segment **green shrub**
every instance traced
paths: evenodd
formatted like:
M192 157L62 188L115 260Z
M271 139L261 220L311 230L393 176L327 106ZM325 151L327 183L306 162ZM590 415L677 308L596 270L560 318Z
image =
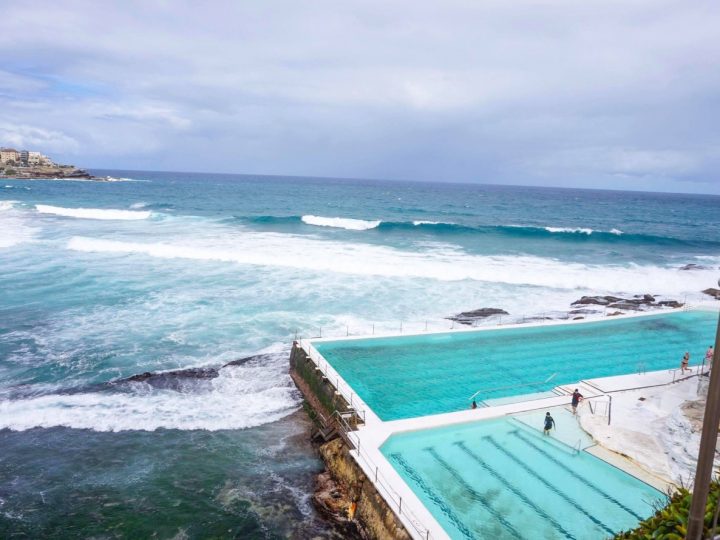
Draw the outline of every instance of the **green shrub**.
M658 509L654 515L641 523L633 530L622 532L615 536L615 540L683 540L686 534L691 498L691 493L685 488L680 488L670 496L666 506ZM720 494L720 483L716 480L711 483L705 514L703 539L710 537L710 529L712 528L714 515Z

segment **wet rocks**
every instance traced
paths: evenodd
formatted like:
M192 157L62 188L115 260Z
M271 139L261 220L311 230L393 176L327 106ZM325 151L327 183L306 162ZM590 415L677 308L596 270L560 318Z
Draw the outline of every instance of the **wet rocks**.
M701 265L693 263L690 263L680 267L680 270L686 271L695 270L704 270L709 269L708 267Z
M219 374L217 368L190 368L188 369L164 372L146 372L129 377L118 381L119 383L128 382L142 382L150 385L156 388L166 389L181 390L189 380L207 380L216 378Z
M508 315L508 312L502 309L496 308L481 308L476 310L461 313L447 318L449 320L466 325L473 325L474 322L493 316L500 315Z
M582 298L572 303L573 306L578 305L597 305L606 306L612 303L617 302L622 300L622 298L611 296L583 296Z
M703 293L712 297L718 300L720 300L720 289L714 288L709 288L702 291Z
M630 298L624 298L613 296L584 296L571 304L572 306L589 305L597 305L609 308L625 310L626 311L639 311L648 308L656 308L661 307L678 308L683 306L684 304L674 300L665 300L657 301L654 295L647 294L635 295Z

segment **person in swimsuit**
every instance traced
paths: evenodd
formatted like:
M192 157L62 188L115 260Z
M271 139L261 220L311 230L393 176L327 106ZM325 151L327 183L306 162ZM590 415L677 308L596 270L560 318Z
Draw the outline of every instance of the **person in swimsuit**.
M580 401L582 401L582 400L584 396L579 392L577 388L573 391L571 403L573 415L576 415L577 407Z
M680 369L681 367L681 374L684 374L686 370L691 371L689 367L689 359L690 357L689 352L686 352L683 357L682 359Z
M555 422L553 418L550 414L550 412L547 412L545 417L544 420L544 435L549 435L551 428L552 430L555 426Z

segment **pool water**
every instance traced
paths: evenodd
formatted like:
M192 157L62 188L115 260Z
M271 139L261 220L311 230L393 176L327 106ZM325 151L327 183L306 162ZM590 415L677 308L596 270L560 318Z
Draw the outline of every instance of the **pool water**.
M550 436L543 435L540 426L534 430L525 422L510 418L494 420L395 435L384 444L381 451L445 530L452 539L598 539L611 537L618 532L635 526L654 513L653 504L663 500L663 494L652 487L584 451L578 451Z
M468 409L470 396L478 392L478 401L547 391L556 386L586 379L679 367L681 358L686 350L691 353L691 364L700 363L707 348L714 340L717 312L697 310L574 324L511 328L410 336L317 342L313 345L376 414L385 421Z

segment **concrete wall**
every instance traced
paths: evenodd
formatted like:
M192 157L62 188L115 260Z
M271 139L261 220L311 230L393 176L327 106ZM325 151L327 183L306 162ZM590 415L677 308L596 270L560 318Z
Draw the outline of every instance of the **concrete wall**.
M350 454L348 446L343 439L338 437L320 446L319 452L335 482L342 487L347 496L344 506L348 509L353 501L356 505L354 521L362 536L369 539L410 540L410 536L400 521ZM335 387L320 371L315 369L315 364L298 344L294 342L290 357L291 375L305 398L311 415L332 419L335 411L342 412L347 411L351 408L344 398L335 391Z

